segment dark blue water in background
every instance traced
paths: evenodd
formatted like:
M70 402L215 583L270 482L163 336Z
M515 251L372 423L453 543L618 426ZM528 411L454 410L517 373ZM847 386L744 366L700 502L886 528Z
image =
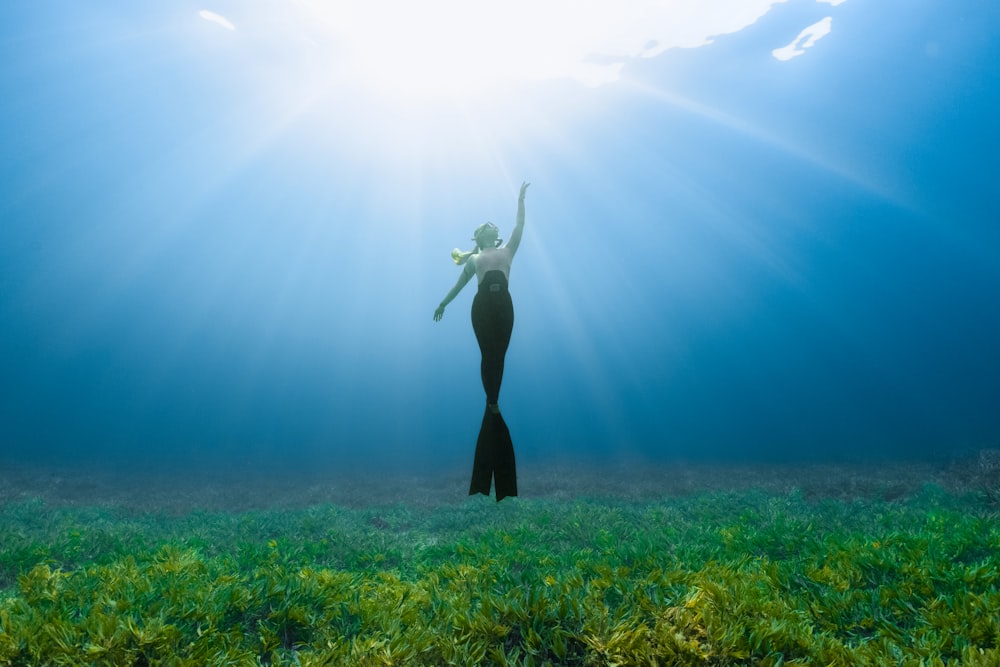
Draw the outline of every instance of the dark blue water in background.
M676 49L625 64L620 82L593 88L567 79L538 81L503 93L488 116L470 123L458 104L399 103L377 107L359 89L305 87L317 68L300 42L271 35L235 4L211 7L238 26L231 32L197 16L202 7L18 1L4 3L0 18L0 461L155 466L339 467L440 469L470 465L483 402L467 287L437 324L431 314L459 273L448 257L486 219L510 234L519 182L529 180L526 231L510 279L517 317L500 401L523 466L552 460L783 461L940 458L1000 445L1000 192L996 184L1000 105L1000 9L985 0L940 4L846 2L838 6L796 0L775 5L759 22L699 48ZM770 54L823 16L833 17L833 31L800 57L780 62Z

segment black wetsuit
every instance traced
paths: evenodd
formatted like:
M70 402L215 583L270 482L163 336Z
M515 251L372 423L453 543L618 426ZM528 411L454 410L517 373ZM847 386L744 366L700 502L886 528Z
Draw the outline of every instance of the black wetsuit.
M491 478L495 478L497 500L517 494L514 453L509 431L501 415L489 407L497 405L503 373L505 356L512 332L514 317L512 300L509 293L507 278L501 270L491 270L484 275L472 304L472 324L482 353L481 374L487 404L476 448L470 494L480 493L490 495Z
M502 271L494 270L487 273L480 284L472 306L472 323L482 354L481 371L482 381L488 404L497 404L503 373L505 356L511 336L514 318L512 299L509 293L507 279Z

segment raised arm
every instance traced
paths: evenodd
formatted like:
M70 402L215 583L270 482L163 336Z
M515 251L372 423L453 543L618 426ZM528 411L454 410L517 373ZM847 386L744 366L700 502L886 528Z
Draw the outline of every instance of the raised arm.
M516 253L522 236L525 218L525 194L530 183L522 182L519 195L516 224L506 247L510 249L511 258Z
M434 313L434 321L440 321L443 316L446 307L457 295L468 282L475 273L475 263L474 258L470 258L464 265L463 270L455 284L447 294Z

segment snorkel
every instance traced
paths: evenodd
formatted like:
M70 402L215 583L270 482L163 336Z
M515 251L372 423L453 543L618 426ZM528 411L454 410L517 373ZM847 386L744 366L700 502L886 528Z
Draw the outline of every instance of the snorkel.
M497 247L503 242L499 237L499 228L491 222L487 222L478 226L474 232L473 240L477 242L477 247L483 249L487 247ZM482 236L489 232L493 232L496 238L492 246L489 246L480 240Z
M482 249L489 247L499 247L503 241L499 237L499 228L491 222L487 222L480 225L476 228L472 239L476 242L475 248L471 251L463 251L458 248L454 248L451 252L451 258L456 265L462 265L466 263L470 257L476 254ZM485 232L491 231L497 236L492 246L488 246L480 241Z

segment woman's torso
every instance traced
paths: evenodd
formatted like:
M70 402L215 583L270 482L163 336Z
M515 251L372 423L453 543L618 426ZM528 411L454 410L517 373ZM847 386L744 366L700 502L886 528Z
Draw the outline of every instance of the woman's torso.
M497 270L501 271L508 280L511 263L511 253L507 247L495 248L481 250L474 258L477 280L480 284L489 271Z

